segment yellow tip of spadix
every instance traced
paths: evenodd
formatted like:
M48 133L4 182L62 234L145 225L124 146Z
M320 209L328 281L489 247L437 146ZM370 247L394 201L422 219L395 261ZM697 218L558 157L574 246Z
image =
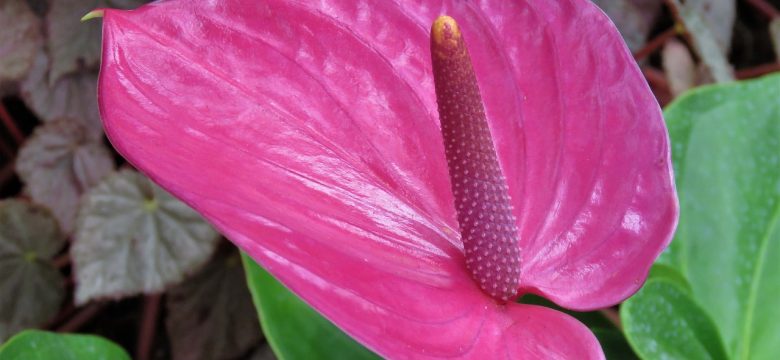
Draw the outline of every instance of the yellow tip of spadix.
M457 23L452 17L446 15L442 15L435 20L432 26L431 32L433 41L435 42L437 46L446 47L455 47L460 39L462 35Z

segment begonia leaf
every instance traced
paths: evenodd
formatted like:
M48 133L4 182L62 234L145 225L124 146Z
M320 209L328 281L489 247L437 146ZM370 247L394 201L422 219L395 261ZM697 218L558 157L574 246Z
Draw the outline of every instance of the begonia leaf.
M108 177L84 195L77 219L75 236L71 251L77 282L75 300L78 305L94 298L115 298L142 293L161 292L168 285L174 284L206 262L214 250L218 237L214 230L194 211L152 183L142 175L130 170L123 170Z
M40 20L24 2L11 0L0 0L0 24L4 24L3 29L0 33L0 68L0 84L13 81L21 80L31 68L35 57L43 43Z
M247 281L265 336L275 353L282 359L378 359L378 356L358 343L302 301L258 265L248 256L242 255Z
M656 16L657 16L662 4L662 0L594 0L594 3L600 7L610 18L616 25L624 39L629 49L633 52L640 50L646 41Z
M40 17L43 18L48 10L51 0L26 0L26 3L35 14Z
M38 326L56 314L64 296L64 280L51 261L65 243L65 236L59 231L56 220L45 208L18 200L0 200L0 342L4 341L7 337L24 328Z
M46 23L48 31L47 46L50 60L52 59L47 80L50 86L54 85L61 77L65 75L95 68L98 64L100 57L100 45L101 31L100 24L96 22L80 22L82 16L97 7L132 8L139 6L146 2L142 0L68 0L66 1L52 1L46 16Z
M104 45L99 84L100 110L108 136L117 150L141 171L206 216L222 232L302 299L362 344L385 357L492 357L497 353L524 353L530 356L596 358L603 356L591 331L568 315L547 308L523 304L500 305L482 293L465 268L439 126L430 65L430 23L443 12L457 18L467 39L502 170L506 176L519 231L521 254L520 293L537 293L567 308L587 310L613 305L638 290L654 259L670 241L678 217L666 132L657 103L613 23L589 1L488 1L481 3L454 1L414 3L386 1L369 5L347 1L299 2L234 0L221 2L195 1L161 1L132 11L104 10Z
M167 317L166 326L171 343L173 359L203 360L234 359L240 357L257 344L261 336L251 297L244 279L240 256L237 251L221 251L198 273L181 284L168 290L166 298Z
M640 291L621 305L621 316L627 338L642 359L702 359L723 360L727 359L722 342L712 320L697 303L693 300L685 289L666 279L651 277Z
M661 53L664 72L669 83L671 94L675 97L696 86L698 71L695 63L687 47L681 41L674 39L670 39L664 46Z
M697 51L705 68L715 82L728 82L734 80L734 76L733 71L727 60L725 48L718 41L716 34L706 18L705 14L701 12L701 7L705 6L708 1L692 1L681 3L680 0L669 0L669 4L675 7L686 28L692 39L694 49ZM730 41L731 30L729 28L729 39ZM713 26L719 26L719 24Z
M770 37L771 37L776 58L776 61L780 62L780 18L775 18L770 22L769 27Z
M66 334L35 330L26 330L13 337L0 348L0 360L48 360L52 359L63 360L81 360L85 359L100 360L130 360L131 358L123 348L107 339L98 336L77 334Z
M91 136L97 139L102 137L102 133L95 95L97 91L96 86L97 76L96 72L80 72L64 76L50 86L48 80L49 61L45 52L40 51L36 57L32 68L26 79L22 82L20 88L22 97L30 109L44 122L53 121L57 119L68 119L83 122Z
M723 54L728 54L730 49L737 8L736 0L686 0L685 5L690 8L692 12L699 14L704 22L707 26Z
M681 225L669 250L662 260L678 270L691 285L691 298L702 307L713 320L723 340L727 355L732 358L773 358L777 353L777 345L780 341L780 307L777 302L780 292L780 266L780 183L780 103L776 100L780 89L780 76L774 75L755 80L694 90L669 106L665 111L673 144L674 163L681 207Z
M113 170L114 166L112 155L102 142L90 137L84 125L77 121L64 119L47 123L37 128L32 137L27 140L20 150L16 162L17 172L26 185L26 190L33 200L50 208L59 221L62 230L69 234L73 229L76 215L80 202L81 195Z

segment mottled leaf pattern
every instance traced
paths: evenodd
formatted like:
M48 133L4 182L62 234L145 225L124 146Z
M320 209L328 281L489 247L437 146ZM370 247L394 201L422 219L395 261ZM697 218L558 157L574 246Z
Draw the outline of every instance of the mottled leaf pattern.
M194 271L208 259L215 247L218 237L212 228L196 213L183 203L175 199L141 175L129 170L123 170L107 178L85 195L77 221L75 237L71 252L75 268L77 285L75 299L78 305L94 298L116 298L141 293L161 292L167 286L181 281L186 274Z
M16 162L17 172L26 185L26 190L33 200L50 208L59 221L62 229L67 233L72 232L82 194L96 184L114 169L112 155L102 142L91 137L82 122L69 119L61 119L40 125L20 150Z
M92 138L101 138L103 133L98 112L96 95L97 91L96 86L97 72L81 72L68 75L60 78L53 85L49 84L47 75L49 71L49 61L46 54L41 51L36 57L33 67L28 76L21 84L21 94L26 103L41 120L45 122L61 119L69 119L79 121L83 123Z
M205 360L234 359L244 354L261 339L261 334L249 291L243 273L240 255L236 250L219 252L215 258L197 274L181 284L170 289L166 297L167 310L166 325L171 343L174 360Z
M56 220L46 209L18 200L1 200L0 208L0 344L13 333L28 327L40 326L44 322L55 315L64 297L64 279L50 261L65 244L65 236L59 231Z
M3 24L0 33L0 84L11 81L21 80L31 68L35 57L42 45L43 40L40 21L25 2L17 0L0 0L0 24Z

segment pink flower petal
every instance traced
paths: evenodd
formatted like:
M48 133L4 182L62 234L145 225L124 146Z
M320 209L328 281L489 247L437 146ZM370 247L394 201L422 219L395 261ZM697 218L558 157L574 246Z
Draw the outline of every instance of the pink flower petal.
M471 50L502 161L518 211L524 264L521 285L570 307L589 308L616 302L637 289L650 263L666 243L676 215L665 133L657 107L612 26L589 4L580 0L562 5L488 2L479 6L470 3L403 5L381 1L369 7L349 1L287 3L283 1L162 1L131 12L106 11L99 97L106 131L117 150L159 184L204 214L212 223L296 293L361 342L387 357L488 357L496 353L601 358L597 342L583 325L553 310L521 305L497 306L477 288L465 270L438 125L428 49L428 27L437 14L448 13L461 22ZM574 64L581 56L594 62Z
M469 42L490 121L515 208L520 236L522 262L521 283L523 290L540 294L567 308L587 310L610 306L623 300L639 289L655 259L671 240L676 225L678 210L673 181L667 132L657 103L614 26L602 12L588 1L529 1L524 4L505 3L503 7L483 3L479 11L483 16L463 17L465 32L482 41Z

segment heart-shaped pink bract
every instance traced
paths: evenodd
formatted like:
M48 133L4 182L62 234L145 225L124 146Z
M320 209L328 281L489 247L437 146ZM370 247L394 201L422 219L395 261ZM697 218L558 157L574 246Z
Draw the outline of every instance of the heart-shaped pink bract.
M565 314L541 307L513 303L500 305L481 291L466 271L439 126L431 68L429 33L431 22L442 13L457 19L469 46L501 166L507 179L519 230L521 258L520 293L536 293L570 309L589 310L617 304L641 287L652 261L667 246L676 224L677 210L666 131L658 105L612 23L587 0L455 1L323 1L184 0L156 2L134 11L105 10L103 59L99 85L100 110L108 137L121 154L160 185L205 215L218 229L309 304L367 347L388 358L603 358L598 343L586 327Z

